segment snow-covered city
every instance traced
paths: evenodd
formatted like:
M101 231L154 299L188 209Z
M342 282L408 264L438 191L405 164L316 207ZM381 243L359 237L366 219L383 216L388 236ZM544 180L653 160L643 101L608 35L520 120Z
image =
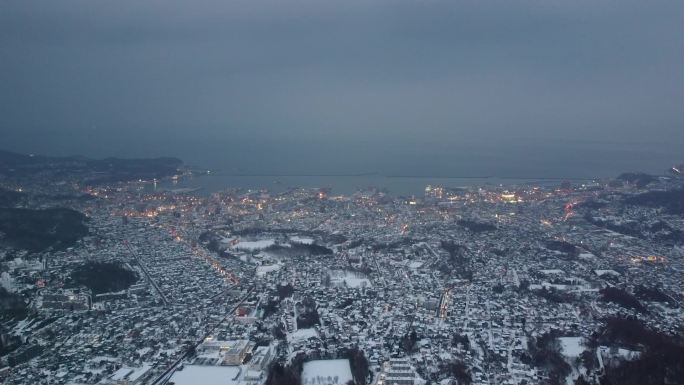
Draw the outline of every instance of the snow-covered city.
M674 169L660 178L626 173L615 179L553 185L495 185L454 188L428 185L420 196L395 197L373 188L342 196L326 189L293 188L283 192L233 189L206 195L184 189L156 189L156 180L83 185L54 174L2 179L2 351L0 375L4 384L301 385L542 384L598 384L653 367L666 383L678 383L683 365L675 352L682 352L684 243L681 175ZM50 213L41 219L19 217ZM46 231L42 222L57 221Z

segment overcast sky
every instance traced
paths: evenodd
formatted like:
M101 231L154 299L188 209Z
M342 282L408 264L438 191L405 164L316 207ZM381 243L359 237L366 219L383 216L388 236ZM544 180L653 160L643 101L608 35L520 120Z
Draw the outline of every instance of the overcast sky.
M24 152L102 156L142 156L177 155L190 162L233 170L288 172L373 171L419 173L442 167L438 174L469 170L468 161L498 163L508 171L543 163L542 172L603 165L661 170L684 157L684 1L603 0L339 1L168 1L49 1L1 0L0 9L0 148Z

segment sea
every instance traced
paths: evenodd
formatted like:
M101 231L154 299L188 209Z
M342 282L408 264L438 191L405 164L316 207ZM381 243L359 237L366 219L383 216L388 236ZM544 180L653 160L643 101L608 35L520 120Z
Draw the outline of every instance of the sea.
M639 143L567 143L552 145L531 145L483 146L463 146L438 150L422 147L394 149L390 146L361 151L350 151L346 148L339 149L325 148L317 150L299 147L257 148L237 146L230 151L204 151L174 152L192 169L212 171L208 174L183 178L175 183L169 182L157 183L157 189L191 189L202 195L229 189L266 190L277 193L293 188L325 188L331 190L330 194L348 195L360 190L373 188L382 190L393 196L421 196L428 185L445 187L504 186L536 185L541 186L558 185L565 180L577 185L616 177L624 172L644 172L660 176L670 167L683 161L681 147L673 141L670 145Z

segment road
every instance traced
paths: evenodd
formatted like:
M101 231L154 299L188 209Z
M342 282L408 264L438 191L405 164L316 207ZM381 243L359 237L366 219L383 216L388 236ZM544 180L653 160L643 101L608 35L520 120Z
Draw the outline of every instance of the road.
M165 384L181 362L189 356L191 350L189 348L188 351L179 358L168 368L152 382L151 381L150 385L160 385ZM224 318L223 318L197 342L194 346L195 349L208 337L212 335L218 326L222 324L226 320L234 314L237 309L251 294L255 289L253 286L246 295L240 299L240 300Z
M165 306L169 305L169 302L161 290L156 283L152 278L149 273L146 267L139 257L137 253L135 253L128 242L124 240L124 243L132 257L134 258L143 271L147 279L154 288L162 300Z

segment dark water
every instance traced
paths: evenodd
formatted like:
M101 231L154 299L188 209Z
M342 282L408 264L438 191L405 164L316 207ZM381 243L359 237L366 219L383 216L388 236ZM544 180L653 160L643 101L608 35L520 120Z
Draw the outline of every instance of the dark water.
M226 150L221 142L215 147L208 146L201 151L195 151L190 145L177 153L189 165L212 170L212 175L185 179L174 185L161 184L161 188L199 188L203 194L234 188L259 190L264 189L277 192L293 187L318 188L331 188L333 194L347 194L370 187L385 189L394 196L422 195L427 185L438 185L448 187L527 184L552 185L568 180L578 183L594 179L613 178L624 172L643 172L661 174L672 165L684 160L680 144L675 141L670 143L552 142L508 139L495 144L453 144L448 143L397 145L392 144L355 146L341 144L312 146L301 143L292 143L270 146L268 141L256 147L240 141Z

